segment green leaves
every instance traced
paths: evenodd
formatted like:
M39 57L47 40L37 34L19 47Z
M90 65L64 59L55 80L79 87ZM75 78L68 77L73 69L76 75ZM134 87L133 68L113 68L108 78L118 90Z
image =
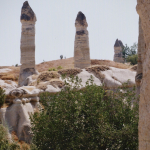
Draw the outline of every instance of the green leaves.
M0 89L0 108L5 102L5 97L6 99L5 92L1 87Z
M65 88L59 93L54 94L46 93L40 95L40 101L44 107L43 111L39 114L35 114L32 119L33 142L37 147L38 149L43 150L47 149L54 150L71 150L69 149L78 150L88 150L95 149L93 150L120 149L132 149L136 150L138 146L138 101L135 95L135 89L130 89L126 88L126 84L120 89L113 91L106 91L103 86L98 86L93 84L93 79L92 77L88 80L85 88L79 89L81 81L77 76L76 78L72 77L67 84L67 88Z
M136 56L137 58L137 52L138 44L136 43L134 43L133 46L129 47L128 46L126 43L122 50L122 54L125 61L125 62L128 61L126 62L131 62L132 65L133 61L134 60L130 61L131 60L130 56L134 56L135 57ZM134 61L134 64L137 64L137 61ZM132 57L132 59L133 59L133 58Z

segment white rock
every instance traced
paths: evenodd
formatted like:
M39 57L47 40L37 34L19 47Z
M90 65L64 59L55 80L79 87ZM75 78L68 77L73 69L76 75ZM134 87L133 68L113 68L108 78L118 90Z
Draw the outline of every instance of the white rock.
M13 69L6 68L2 68L4 69L0 69L0 73L6 73L12 70Z

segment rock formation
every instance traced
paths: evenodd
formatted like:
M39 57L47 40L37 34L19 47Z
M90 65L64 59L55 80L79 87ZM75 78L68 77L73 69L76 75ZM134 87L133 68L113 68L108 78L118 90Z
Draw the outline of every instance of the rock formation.
M76 31L74 47L74 67L76 67L82 69L86 67L89 67L91 64L90 57L89 40L87 28L88 26L85 15L81 12L79 12L76 19L75 23Z
M39 97L35 96L28 97L28 93L26 90L18 88L11 91L10 90L9 96L10 98L6 101L13 104L10 106L6 108L0 108L0 122L2 122L5 126L5 123L8 127L9 131L9 133L13 133L11 132L14 131L19 139L28 142L26 143L30 143L32 139L31 130L31 126L30 115L40 110Z
M122 41L117 39L114 45L114 60L115 62L124 63L124 60L122 56L124 56L122 54L122 50L124 46L123 45Z
M137 89L137 95L141 94L140 93L140 86L142 78L143 73L143 69L142 64L145 51L145 43L144 39L143 30L141 26L141 20L139 17L139 30L138 45L138 60L137 73L135 78Z
M139 135L139 150L149 150L150 148L150 109L150 66L149 68L150 64L150 22L149 24L150 16L150 1L148 0L137 0L137 6L136 8L138 13L141 20L141 24L142 26L145 43L145 50L146 51L142 52L142 59L143 75L140 90L140 94L139 111L139 125L138 129Z
M33 11L29 5L27 1L25 1L22 7L20 20L22 24L21 42L21 47L20 45L21 53L21 66L19 80L18 85L21 86L26 85L26 78L31 75L33 74L37 74L38 73L35 68L35 27L36 17Z

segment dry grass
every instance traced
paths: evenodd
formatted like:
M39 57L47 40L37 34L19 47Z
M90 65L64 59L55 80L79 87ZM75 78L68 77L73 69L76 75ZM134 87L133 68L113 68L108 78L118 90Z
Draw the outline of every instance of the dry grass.
M26 143L23 141L19 140L15 132L13 130L11 134L12 135L12 139L19 145L21 150L30 150L30 145Z
M57 79L61 76L55 71L46 71L42 72L39 76L38 75L37 82L47 81L50 81L52 79L57 78Z
M47 85L51 85L55 88L60 87L58 88L62 88L64 86L64 82L60 81L62 80L56 79L51 79L50 81L46 82L40 82L37 86L37 88L45 91L47 87Z
M47 87L47 83L43 82L39 83L39 85L38 83L37 88L42 90L45 91Z
M75 74L77 73L68 73L69 71L66 72L63 70L71 69L71 72L74 67L74 58L72 57L70 58L60 60L62 59L60 59L51 61L43 62L39 64L36 65L36 69L40 72L48 71L49 68L56 68L60 66L65 69L59 70L60 75L63 71L64 72L67 74L77 75ZM7 68L11 69L13 70L6 73L0 73L0 79L5 80L11 80L16 82L17 84L19 77L20 66L16 67L12 66L1 66L0 69ZM109 60L97 60L92 59L91 62L92 67L94 65L104 65L110 67L114 67L122 69L127 69L131 67L131 66L127 64L117 63L113 61Z
M137 71L137 65L135 65L129 68L129 69L133 71Z
M8 67L9 69L13 69L11 71L4 73L0 73L0 79L5 80L11 80L17 82L18 82L19 77L20 67ZM6 67L1 67L0 69L2 69Z
M56 88L57 85L60 89L61 88L64 86L64 82L60 81L62 80L57 79L53 79L48 83L51 85Z
M62 75L69 76L73 75L74 76L80 73L82 70L78 68L72 68L68 69L62 69L57 72Z
M39 72L48 71L49 68L54 68L58 69L56 68L60 66L65 69L68 68L74 68L74 62L73 64L74 60L72 56L71 58L64 59L60 60L62 59L50 61L39 63L41 64L36 65L36 67Z
M118 68L123 69L127 69L131 66L130 65L121 63L119 63L109 60L100 60L92 59L91 61L91 65L106 65L106 66Z

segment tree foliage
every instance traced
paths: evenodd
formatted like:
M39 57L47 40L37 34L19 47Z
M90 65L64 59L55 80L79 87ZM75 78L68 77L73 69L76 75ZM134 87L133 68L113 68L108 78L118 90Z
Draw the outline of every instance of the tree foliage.
M0 125L0 150L20 150L20 146L16 143L15 142L11 142L9 141L7 135L8 137L8 132L6 127L4 127L1 123Z
M134 43L130 48L126 43L124 47L123 46L122 54L125 61L126 62L130 62L133 63L131 62L132 60L132 58L128 59L128 57L135 55L137 55L137 47L138 47L137 43ZM131 61L129 61L130 59ZM137 65L137 62L136 63Z
M1 87L0 89L0 107L5 103L5 99L6 95L5 97L5 92Z
M137 64L138 58L137 54L129 56L128 56L126 61L129 62L130 62L131 65L133 65Z
M71 84L66 83L66 87L61 92L56 94L44 93L40 95L40 100L44 108L41 113L36 113L31 117L33 137L33 142L39 150L100 150L113 149L111 150L120 149L124 150L127 149L138 149L138 102L132 102L136 99L134 89L130 90L127 88L127 84L114 92L105 90L103 86L94 85L92 77L88 80L85 88L79 91L79 88L81 81L77 76L76 79L70 79Z

